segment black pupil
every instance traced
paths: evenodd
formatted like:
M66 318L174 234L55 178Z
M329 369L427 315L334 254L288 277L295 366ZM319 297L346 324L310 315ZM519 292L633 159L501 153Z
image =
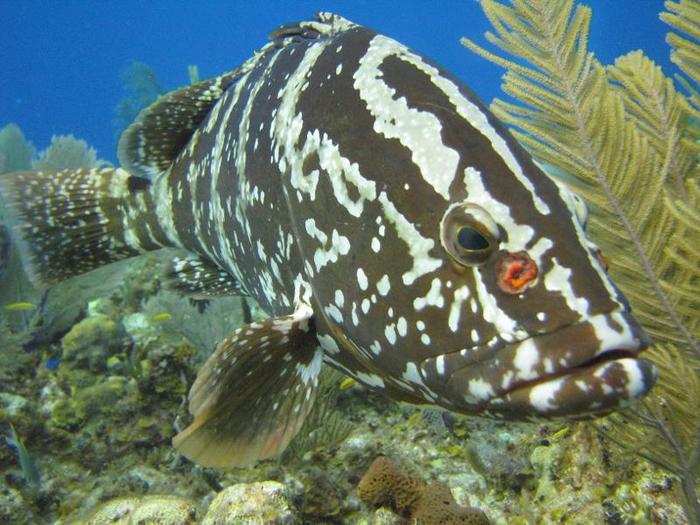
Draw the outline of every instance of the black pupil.
M489 247L488 240L483 235L473 228L469 227L462 227L458 233L458 241L461 247L468 250L483 250Z

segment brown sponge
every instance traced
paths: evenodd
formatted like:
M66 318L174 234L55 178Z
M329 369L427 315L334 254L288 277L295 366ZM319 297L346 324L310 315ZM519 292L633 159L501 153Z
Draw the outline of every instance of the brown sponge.
M425 483L416 477L405 474L398 468L396 464L386 457L380 456L372 463L358 485L358 495L365 504L374 507L386 506L391 508L396 512L402 515L406 514L420 496L425 488Z
M386 506L401 516L408 517L416 523L426 525L438 524L451 525L465 524L472 525L489 525L489 520L481 510L473 507L464 507L456 503L448 486L440 483L427 484L421 479L406 472L385 456L379 456L370 466L358 485L358 495L365 504L372 507Z
M456 503L448 486L441 483L436 483L427 486L423 494L414 507L411 516L417 523L429 525L435 524L456 525L460 524L469 525L489 525L489 521L485 514L479 509L474 507L464 507Z

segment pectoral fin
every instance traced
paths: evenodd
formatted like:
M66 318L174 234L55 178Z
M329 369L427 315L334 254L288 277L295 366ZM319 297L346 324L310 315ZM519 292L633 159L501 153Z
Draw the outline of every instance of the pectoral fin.
M302 305L293 314L247 325L236 331L219 345L217 349L201 369L189 395L189 410L195 418L191 425L174 438L173 443L178 450L192 460L204 466L224 468L248 465L280 454L299 430L314 401L318 386L318 376L322 361L322 351L318 348L314 330L310 326L312 311L308 305Z
M174 257L169 263L164 273L163 279L167 287L181 294L186 295L194 299L209 299L213 297L241 295L246 295L236 279L228 273L209 260L196 254Z

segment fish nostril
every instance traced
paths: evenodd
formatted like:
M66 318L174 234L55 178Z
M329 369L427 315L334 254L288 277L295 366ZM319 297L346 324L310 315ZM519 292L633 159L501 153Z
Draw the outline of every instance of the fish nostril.
M497 284L502 291L511 294L517 294L521 292L529 285L533 283L538 274L538 268L536 263L528 256L526 252L523 251L515 253L508 253L499 259L496 265Z

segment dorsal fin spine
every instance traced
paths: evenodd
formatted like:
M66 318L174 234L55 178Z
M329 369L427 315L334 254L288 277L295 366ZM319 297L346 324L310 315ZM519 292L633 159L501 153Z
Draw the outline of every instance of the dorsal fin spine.
M122 166L134 175L153 179L167 170L190 140L195 131L229 86L240 77L240 68L215 78L202 81L164 95L138 115L135 121L123 132L118 145L118 157Z

